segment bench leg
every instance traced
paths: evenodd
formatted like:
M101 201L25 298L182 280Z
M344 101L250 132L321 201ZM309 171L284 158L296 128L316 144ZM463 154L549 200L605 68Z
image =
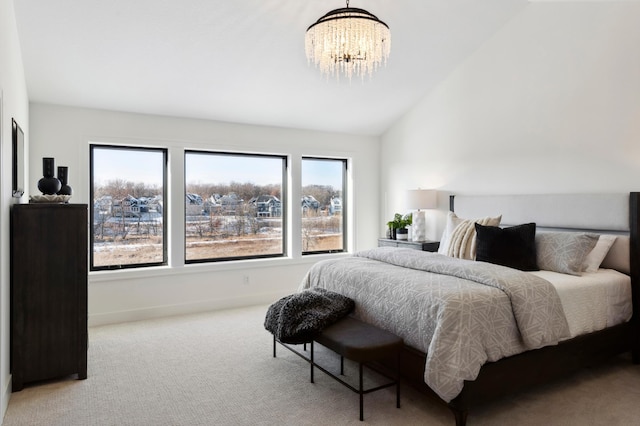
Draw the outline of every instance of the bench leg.
M466 410L460 410L452 409L453 412L455 417L456 425L457 426L465 426L466 424L467 417L468 413Z
M342 356L339 358L341 359L340 370L340 374L343 375L344 375L344 357Z
M397 408L400 408L400 368L401 364L400 355L400 351L398 351L397 358L396 373L397 403Z
M275 359L276 355L276 338L274 334L273 339L273 356Z
M363 421L363 398L364 394L363 389L363 364L359 362L359 394L360 402L359 400L360 412L360 421Z
M310 343L310 382L314 384L314 344L313 339Z

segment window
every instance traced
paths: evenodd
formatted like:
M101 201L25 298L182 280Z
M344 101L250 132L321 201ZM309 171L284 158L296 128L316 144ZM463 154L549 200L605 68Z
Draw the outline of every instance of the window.
M302 158L302 190L301 194L302 234L302 248L303 254L338 252L345 250L345 189L347 160L341 159Z
M236 154L216 152L185 151L185 263L279 256L284 256L284 240L283 221L285 209L283 195L286 177L286 157L273 155Z
M91 270L114 269L167 264L167 249L165 235L166 214L165 210L167 153L166 149L97 145L90 145L90 198L93 202L91 213L91 245L90 262Z

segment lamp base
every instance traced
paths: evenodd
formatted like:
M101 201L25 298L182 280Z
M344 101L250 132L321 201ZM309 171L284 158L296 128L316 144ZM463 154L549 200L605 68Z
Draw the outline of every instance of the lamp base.
M426 241L426 219L425 212L419 210L412 213L412 225L411 227L412 231L412 235L411 237L412 241Z

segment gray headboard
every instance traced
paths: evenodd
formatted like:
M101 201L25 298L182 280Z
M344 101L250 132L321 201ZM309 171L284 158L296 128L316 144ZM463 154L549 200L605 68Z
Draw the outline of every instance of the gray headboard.
M614 269L630 275L630 193L621 194L542 194L520 195L451 195L449 208L462 218L475 218L502 215L501 225L510 226L534 221L539 229L578 230L619 235L603 263L603 267Z
M455 213L462 217L478 217L502 215L502 224L509 226L530 222L534 222L541 227L572 229L583 229L609 231L629 232L629 193L623 194L591 194L507 195L455 195Z

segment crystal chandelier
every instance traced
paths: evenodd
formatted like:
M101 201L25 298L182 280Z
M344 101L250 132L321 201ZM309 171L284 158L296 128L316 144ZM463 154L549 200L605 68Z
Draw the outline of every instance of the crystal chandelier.
M351 80L354 74L364 79L365 74L371 77L373 73L382 63L386 63L390 53L391 38L388 25L366 10L349 7L349 0L346 0L346 7L330 11L319 19L307 29L305 39L305 50L309 63L313 62L320 70L323 75L340 77L340 72Z

